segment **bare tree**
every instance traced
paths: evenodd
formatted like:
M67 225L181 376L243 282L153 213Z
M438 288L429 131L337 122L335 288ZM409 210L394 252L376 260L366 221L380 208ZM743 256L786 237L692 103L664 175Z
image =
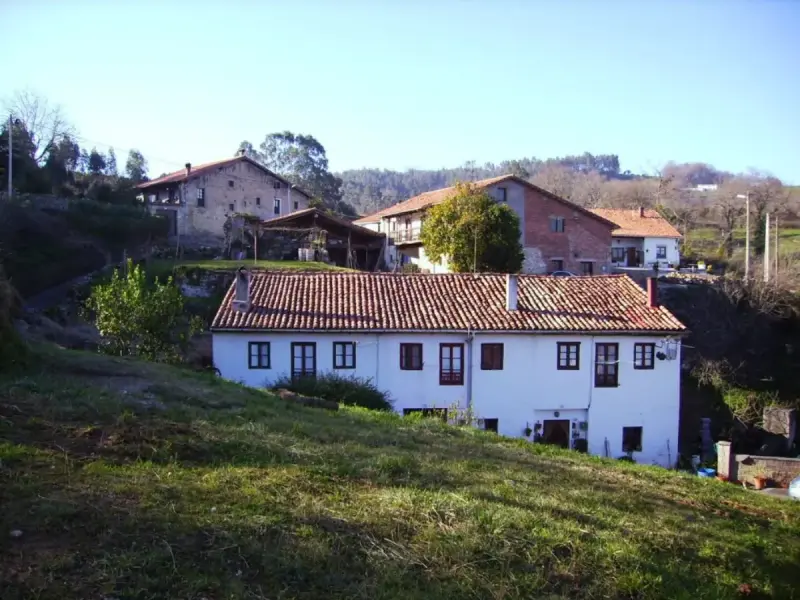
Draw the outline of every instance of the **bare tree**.
M592 171L584 174L576 174L573 182L572 201L589 208L596 208L606 206L609 202L611 195L611 191L608 180L602 175L596 171Z
M713 196L714 208L720 220L720 245L724 250L726 257L731 257L733 250L733 233L742 216L745 214L745 204L743 200L737 196L743 193L742 187L737 181L733 181L719 188Z
M575 192L576 173L570 168L558 165L549 164L542 167L531 179L532 183L553 193L567 200L572 200Z
M60 105L53 105L44 97L31 90L22 90L17 92L5 101L5 108L7 113L11 113L15 118L20 120L31 137L33 148L33 158L39 163L43 162L50 151L65 137L74 137L74 128L66 118Z

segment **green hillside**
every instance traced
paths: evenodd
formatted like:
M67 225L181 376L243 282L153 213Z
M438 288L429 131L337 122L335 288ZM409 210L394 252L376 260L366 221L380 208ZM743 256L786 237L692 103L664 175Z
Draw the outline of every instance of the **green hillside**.
M345 408L335 413L290 405L267 394L171 367L48 348L35 349L31 369L0 376L0 593L3 599L130 598L232 599L281 598L640 598L792 598L800 589L800 506L747 492L735 486L658 469L593 458L431 421L405 421L394 415Z

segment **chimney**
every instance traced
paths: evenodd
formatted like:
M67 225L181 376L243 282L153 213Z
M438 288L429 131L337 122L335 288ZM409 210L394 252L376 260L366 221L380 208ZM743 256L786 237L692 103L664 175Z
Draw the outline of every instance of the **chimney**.
M234 295L232 306L235 311L248 312L250 305L250 274L246 268L240 267L236 273Z
M191 173L191 163L188 162L185 164L185 168L186 176L189 177Z
M639 216L640 218L644 218L645 214L645 208L642 206L640 206L639 209Z
M647 302L649 307L654 308L659 307L658 300L658 288L657 279L654 277L647 277Z
M512 311L517 310L518 288L518 279L516 274L507 274L506 281L506 309Z
M243 148L241 148L237 150L236 156L246 156L246 150Z

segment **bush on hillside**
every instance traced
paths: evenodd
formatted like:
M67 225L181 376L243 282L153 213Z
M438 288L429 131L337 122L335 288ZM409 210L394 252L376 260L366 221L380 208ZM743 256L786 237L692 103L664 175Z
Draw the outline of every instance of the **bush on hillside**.
M202 328L197 319L186 314L183 295L170 277L162 284L158 279L150 285L143 268L128 259L125 275L115 270L109 282L96 285L85 305L94 314L97 328L104 339L104 348L109 354L137 356L156 361L173 362L179 361L192 336Z
M18 294L5 277L3 266L0 263L0 371L21 361L25 355L25 347L14 328L13 319L19 312L21 308L21 300Z
M316 397L349 405L362 407L367 409L388 411L392 410L392 401L388 394L379 390L373 383L371 379L343 376L333 373L327 373L312 377L292 378L285 376L274 383L273 388L278 389L282 388L309 397Z

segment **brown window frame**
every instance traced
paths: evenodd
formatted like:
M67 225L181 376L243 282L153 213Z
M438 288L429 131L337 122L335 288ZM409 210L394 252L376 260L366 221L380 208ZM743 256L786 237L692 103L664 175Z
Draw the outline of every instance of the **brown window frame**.
M229 203L229 211L231 212L235 212L235 204L233 203Z
M291 342L291 361L290 365L292 378L305 377L315 377L317 369L317 359L316 342ZM298 371L295 367L295 349L299 347L302 348L311 348L313 361L312 368L310 372L305 369L306 356L305 351L302 354L302 365Z
M665 245L657 245L656 248L656 259L667 259L667 246ZM663 248L663 254L661 251Z
M356 343L348 341L335 341L333 344L333 369L339 370L342 369L356 369ZM347 347L352 348L351 357L350 355L351 361L348 361ZM341 357L341 361L337 360Z
M580 342L557 342L557 370L580 370ZM571 354L574 349L575 356L575 365L571 365ZM565 361L562 363L562 349L565 349Z
M550 259L551 267L551 272L556 272L564 270L564 259Z
M594 275L594 261L580 261L581 269L581 274L590 276ZM588 267L588 273L587 270L587 265Z
M281 213L281 199L277 197L274 198L273 207L273 214L276 215L280 215Z
M504 370L504 343L481 343L481 370Z
M271 351L270 342L248 342L248 369L271 369ZM263 364L263 355L261 351L262 348L266 348L266 364ZM256 349L255 354L252 350Z
M423 369L423 345L420 343L401 343L399 357L401 370L408 370L417 371ZM413 350L418 349L419 350L418 363L413 362L414 354Z
M631 452L642 452L643 426L624 426L622 436L622 451L626 453ZM638 438L638 444L632 444L632 448L630 442L626 443L626 437L633 436L634 438Z
M594 378L594 387L602 388L605 387L610 388L619 386L619 343L595 343ZM613 368L613 374L609 374L609 368ZM600 361L601 353L603 358L602 362ZM608 358L613 354L613 359ZM608 352L613 349L613 353Z
M655 360L655 343L634 343L634 359L633 361L635 370L654 370Z
M299 208L299 202L298 200L294 200L293 203L293 208L296 212Z
M626 248L621 246L612 247L611 252L611 259L612 263L616 263L625 262L626 258ZM617 255L615 258L615 254Z
M464 384L464 343L440 343L439 348L439 384L443 386L455 386ZM449 350L450 354L449 358L451 367L447 370L444 369L445 352ZM455 350L459 351L458 359L461 367L457 370L452 368L453 362L456 360L455 355Z

